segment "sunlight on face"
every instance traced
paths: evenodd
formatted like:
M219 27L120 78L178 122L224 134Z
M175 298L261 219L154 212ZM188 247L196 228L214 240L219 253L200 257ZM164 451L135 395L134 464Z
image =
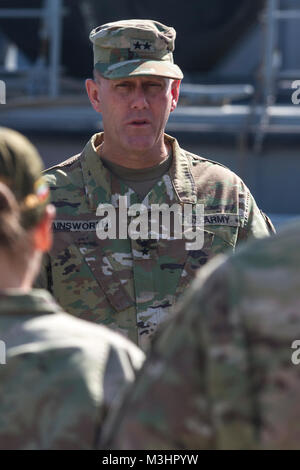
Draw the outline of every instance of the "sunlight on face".
M173 88L174 80L157 76L141 76L112 80L105 79L97 73L95 75L95 81L98 87L99 101L99 110L102 114L106 145L114 146L127 152L143 152L156 147L162 141L166 124L170 113L173 109L172 104L174 100L174 95Z

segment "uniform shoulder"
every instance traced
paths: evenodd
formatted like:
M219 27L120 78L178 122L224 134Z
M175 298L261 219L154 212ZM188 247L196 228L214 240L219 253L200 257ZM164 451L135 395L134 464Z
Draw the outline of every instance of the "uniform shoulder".
M63 169L66 171L72 167L75 163L78 163L79 158L80 160L81 153L79 153L67 159L62 162L56 164L51 167L50 167L43 172L46 173L46 174L56 170Z
M82 152L71 157L66 160L55 165L47 169L43 172L49 185L51 189L57 188L65 186L69 182L76 183L81 172L80 161Z
M235 252L229 255L220 254L216 256L199 271L189 290L184 297L185 305L189 304L191 309L194 305L197 310L202 303L203 305L203 295L215 301L221 293L221 297L226 299L230 290L232 299L235 294L243 292L245 294L251 282L245 281L248 275L252 278L252 283L262 283L262 279L271 279L271 282L276 282L276 276L272 278L279 269L283 271L294 271L296 276L299 271L300 261L299 241L300 235L300 218L299 220L287 225L276 234L269 237L257 239L253 239L244 244L240 245ZM233 283L244 287L233 287ZM276 294L274 290L273 294L274 298ZM287 275L287 280L291 277ZM232 285L228 288L228 283ZM186 313L187 308L183 309ZM261 275L257 276L260 271Z
M74 317L64 312L59 312L54 314L37 316L21 323L19 327L19 334L20 342L17 346L17 351L37 352L56 349L76 350L84 356L98 357L105 356L110 350L114 350L121 354L126 354L130 359L132 363L139 367L144 359L144 355L139 348L126 338L115 332L114 332L103 326L94 324Z
M81 210L85 203L84 182L81 161L82 153L74 156L44 171L45 178L50 188L50 198L51 202L56 208L58 217L61 216L71 210L77 212Z
M235 256L231 258L232 264L239 267L245 267L250 269L250 266L257 269L261 268L266 270L268 269L272 270L277 266L283 268L294 268L298 271L300 264L300 253L299 249L300 227L300 218L279 230L277 234L266 238L254 240L249 242L245 245L240 247L237 251Z
M209 173L214 175L216 179L217 178L223 179L226 178L230 178L230 180L234 179L237 182L242 182L241 178L229 168L219 162L213 160L206 157L200 156L189 151L184 150L185 154L190 161L191 165L192 172L196 175L201 172L201 174L204 170Z
M187 150L184 150L185 154L190 158L193 164L196 165L199 163L207 162L216 165L218 165L224 168L228 168L222 164L216 161L203 156L201 156L197 154L195 154Z

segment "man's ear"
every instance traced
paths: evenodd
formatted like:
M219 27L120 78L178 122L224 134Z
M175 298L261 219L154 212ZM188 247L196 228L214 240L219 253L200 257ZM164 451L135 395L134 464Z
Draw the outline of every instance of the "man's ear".
M53 205L50 204L46 206L45 212L43 217L37 226L33 230L33 240L35 249L44 253L50 250L52 245L53 236L52 235L52 224L55 217L56 211Z
M101 112L100 97L99 90L99 86L95 81L91 79L87 79L85 83L87 93L92 106L95 110L96 111L100 113Z
M172 102L171 103L171 113L176 107L178 102L180 90L180 86L181 82L180 80L173 80L171 87Z

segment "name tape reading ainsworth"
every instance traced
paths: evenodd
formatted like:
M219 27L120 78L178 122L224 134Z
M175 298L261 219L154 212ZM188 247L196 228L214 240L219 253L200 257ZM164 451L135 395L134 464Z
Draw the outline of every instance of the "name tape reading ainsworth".
M0 80L0 104L6 104L6 85L4 81Z

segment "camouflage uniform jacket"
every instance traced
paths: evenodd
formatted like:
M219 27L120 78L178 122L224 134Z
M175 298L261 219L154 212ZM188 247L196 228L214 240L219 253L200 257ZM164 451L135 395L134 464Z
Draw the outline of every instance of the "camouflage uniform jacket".
M97 220L96 211L99 203L113 205L118 213L119 195L127 196L127 207L141 202L135 192L111 174L103 165L96 149L104 137L96 133L88 143L82 153L52 168L47 171L53 201L57 210L57 217L54 226L54 245L44 269L41 287L48 288L65 310L75 315L94 322L104 324L123 333L145 350L155 327L169 316L173 304L190 283L197 269L215 254L234 249L237 243L250 237L262 237L269 234L268 222L259 210L247 187L235 174L221 165L182 150L175 139L166 135L173 148L173 162L169 171L155 185L142 202L148 208L153 204L166 204L170 207L174 204L205 204L205 222L204 245L202 249L188 251L185 247L186 239L133 240L129 239L98 240L95 230Z
M135 371L143 362L143 353L133 344L123 337L101 326L93 325L63 312L47 291L34 290L27 294L12 291L8 294L0 290L0 334L1 344L0 379L1 387L0 410L0 449L90 449L94 448L102 422L112 401L125 385L134 379Z
M290 228L285 229L279 236L250 243L227 260L224 255L217 256L199 273L175 314L156 337L150 354L138 376L136 382L121 405L121 410L112 416L103 437L102 447L115 449L300 449L300 244L300 223Z

